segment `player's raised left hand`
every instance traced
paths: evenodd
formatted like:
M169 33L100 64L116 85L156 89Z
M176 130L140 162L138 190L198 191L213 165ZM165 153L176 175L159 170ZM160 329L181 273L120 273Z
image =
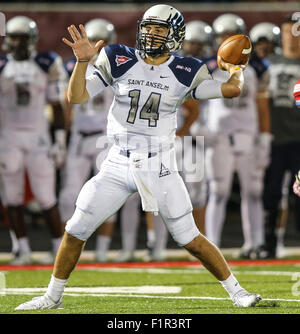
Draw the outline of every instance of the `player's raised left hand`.
M83 25L81 24L79 25L80 31L80 33L74 25L68 26L68 30L73 40L73 42L72 42L65 38L62 39L65 44L71 47L76 58L80 61L89 61L94 55L98 53L102 46L103 46L104 42L103 40L99 40L94 46L90 43L88 39Z

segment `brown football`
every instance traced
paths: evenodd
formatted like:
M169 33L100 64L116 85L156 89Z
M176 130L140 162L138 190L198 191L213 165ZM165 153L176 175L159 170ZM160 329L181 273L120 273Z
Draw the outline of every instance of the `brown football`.
M218 65L220 69L223 69L219 62L220 58L224 61L231 64L238 65L246 64L250 56L252 47L251 42L249 37L245 35L240 34L238 35L234 35L226 39L220 46L218 50L217 59Z

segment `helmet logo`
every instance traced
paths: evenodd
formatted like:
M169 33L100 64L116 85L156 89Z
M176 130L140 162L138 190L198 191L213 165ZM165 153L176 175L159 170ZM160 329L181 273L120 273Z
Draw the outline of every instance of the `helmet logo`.
M122 65L129 61L133 59L132 58L128 58L130 57L116 55L116 59L115 59L117 66L118 66Z

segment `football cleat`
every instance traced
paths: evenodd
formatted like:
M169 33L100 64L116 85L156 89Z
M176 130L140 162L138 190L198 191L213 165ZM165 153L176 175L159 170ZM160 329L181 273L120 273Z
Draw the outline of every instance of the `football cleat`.
M55 260L55 256L51 253L47 253L49 254L44 254L46 255L42 257L38 262L40 264L46 264L44 265L50 264L54 264Z
M20 255L16 255L10 263L12 265L25 265L32 264L33 261L32 260L31 254L18 254Z
M54 302L46 293L45 295L38 297L36 297L29 301L22 304L21 304L15 308L15 311L22 310L30 310L49 309L56 309L61 307L62 305L62 297L60 298L58 302Z
M232 300L235 306L240 307L253 307L262 300L261 296L258 294L253 294L248 292L244 289L243 289L239 291L232 297Z
M104 263L107 262L107 256L106 252L104 252L98 251L100 252L96 252L95 261L100 263Z
M135 261L135 257L133 252L127 251L122 251L119 255L115 260L115 262L133 262Z

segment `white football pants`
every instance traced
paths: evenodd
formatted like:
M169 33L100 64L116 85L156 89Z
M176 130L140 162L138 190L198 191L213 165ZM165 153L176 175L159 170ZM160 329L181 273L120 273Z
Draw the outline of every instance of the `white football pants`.
M226 205L231 191L233 175L235 171L237 172L241 191L241 211L242 227L244 239L244 248L256 247L263 244L264 233L263 226L263 212L262 197L264 170L257 168L256 164L254 144L254 136L242 133L235 134L232 141L227 137L220 137L216 146L206 149L206 175L209 186L209 196L206 210L205 225L207 238L220 247L222 230L225 219L226 211Z
M0 172L2 176L3 190L3 201L6 206L18 206L23 204L25 187L25 180L24 176L25 170L27 171L31 188L35 198L43 210L53 207L56 203L56 196L55 192L56 180L56 175L54 161L48 156L51 145L50 135L46 129L37 131L27 130L10 130L6 129L1 133L0 142Z
M182 179L174 167L176 164L174 149L163 152L157 152L150 157L146 154L135 154L135 161L125 155L121 154L120 147L114 145L110 150L108 155L102 165L99 173L85 184L81 190L76 203L76 209L71 219L67 222L66 229L67 232L77 238L84 241L105 221L115 213L126 201L130 195L137 191L138 187L141 189L147 184L151 184L151 189L144 189L143 199L146 193L151 194L157 203L159 212L167 228L178 245L183 246L189 243L200 233L196 226L191 213L192 207L188 193ZM141 174L133 176L133 173L139 173L139 168L140 164L161 166L160 170L153 169L144 170ZM138 171L133 172L134 168ZM137 186L136 182L140 182Z
M62 175L62 188L59 195L59 206L61 217L64 222L71 218L72 214L74 213L76 200L81 189L84 184L88 179L91 173L94 175L98 173L100 168L108 153L110 147L101 148L97 148L97 142L100 135L97 134L84 137L74 131L71 136L66 163Z

